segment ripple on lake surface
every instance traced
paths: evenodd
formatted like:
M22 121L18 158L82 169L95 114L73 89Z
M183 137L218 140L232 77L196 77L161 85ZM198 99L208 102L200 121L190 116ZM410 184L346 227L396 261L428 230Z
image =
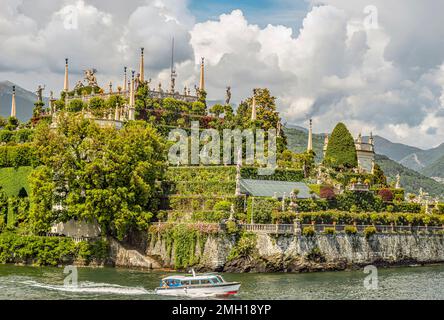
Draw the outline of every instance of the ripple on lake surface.
M383 269L378 269L378 290L367 290L364 286L364 279L369 275L359 271L294 274L225 274L224 277L229 281L238 281L242 283L240 294L232 299L289 299L293 300L330 299L444 299L444 266L410 267ZM32 300L81 299L184 299L158 296L154 293L154 289L158 286L161 278L170 274L163 272L145 272L129 270L106 268L101 269L85 268L78 268L78 287L64 286L64 279L63 268L40 268L9 266L0 266L0 299L28 299ZM196 297L201 299L211 297Z

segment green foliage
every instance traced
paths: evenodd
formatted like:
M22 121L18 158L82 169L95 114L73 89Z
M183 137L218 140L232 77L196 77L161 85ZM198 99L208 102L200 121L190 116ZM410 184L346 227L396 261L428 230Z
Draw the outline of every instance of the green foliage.
M205 182L230 182L235 181L236 173L236 167L214 166L201 166L203 167L195 166L191 166L189 167L169 167L166 172L165 176L166 180L178 182L182 181Z
M344 230L346 234L351 235L356 235L357 233L358 232L356 227L354 226L345 226Z
M376 234L377 231L375 227L373 226L369 226L364 229L364 235L366 239L368 239L372 237L372 236Z
M226 232L229 234L234 234L238 232L238 229L237 225L235 221L227 221L226 224Z
M27 144L22 144L11 146L0 146L0 168L13 167L17 168L21 166L29 166L36 165L37 161L33 148L31 144L25 143Z
M254 254L256 250L257 239L257 235L252 233L243 233L240 238L230 252L227 258L227 261L232 261L236 259L243 258L245 258Z
M72 263L77 259L82 259L89 263L93 260L104 260L108 255L108 244L104 241L99 241L90 243L82 242L77 244L71 239L67 238L49 237L27 236L22 236L11 233L2 233L0 236L0 263L16 263L33 264L43 266L56 266L62 264L67 264Z
M216 211L221 211L230 212L232 203L224 200L225 201L220 201L216 203L213 209Z
M229 213L222 211L197 211L192 213L192 220L196 222L221 223L219 222L224 219L228 219L229 217Z
M394 222L398 225L408 226L410 223L414 226L423 226L427 224L430 226L441 226L442 223L440 214L429 214L409 213L395 212L391 213L389 212L379 213L375 212L371 213L354 213L339 211L322 211L320 212L310 212L300 213L299 216L302 224L309 224L313 222L317 224L332 224L335 222L340 225L350 225L355 222L359 225L368 225L372 224L381 225L389 225Z
M333 168L338 169L354 168L358 166L355 144L354 140L350 133L346 127L343 123L338 123L332 133L328 144L325 161Z
M327 227L325 227L323 231L323 234L328 235L332 235L336 234L336 232L335 228Z
M32 167L20 167L18 168L0 168L0 186L6 194L8 196L18 196L20 191L24 188L28 194L29 192L28 177L32 171Z
M158 201L156 196L159 190L155 181L162 179L165 165L164 158L165 143L149 125L137 122L131 123L121 130L112 128L100 129L94 122L79 116L60 114L57 130L52 130L47 126L40 126L35 134L35 145L37 154L43 166L30 180L31 216L35 232L46 232L51 223L58 219L64 221L74 218L98 222L106 234L114 235L121 239L132 229L147 229L153 210L157 210ZM68 196L58 199L67 209L55 215L51 210L55 190L66 192Z
M281 205L280 201L272 198L253 198L249 197L247 204L247 211L248 221L252 221L251 220L252 215L254 223L267 224L272 222L272 212L279 209Z
M441 197L444 193L444 185L413 170L407 168L401 165L385 156L376 155L376 162L380 165L384 172L387 177L392 177L392 181L394 181L394 177L399 173L401 177L402 185L406 193L413 193L417 194L419 189L422 188L426 192L435 197L437 196Z
M289 181L298 182L304 180L304 173L302 170L290 169L277 168L272 175L258 175L258 168L248 167L241 167L241 174L242 178L247 179L265 180L284 181Z
M167 194L180 195L193 195L197 194L208 195L224 195L228 196L234 194L235 192L236 185L235 181L214 183L209 181L180 181L168 185L163 182L163 188Z
M373 174L374 176L373 183L377 185L383 186L387 186L387 179L384 173L379 164L375 164L374 168L374 172Z
M302 231L302 235L306 237L314 237L316 233L314 227L310 226L306 226L308 227L304 227Z
M166 247L167 254L171 256L174 251L174 267L180 269L192 266L198 263L200 254L202 254L204 247L209 235L217 233L218 231L217 227L210 225L196 223L198 224L169 224L162 226L152 226L149 231L151 236L155 236L162 237L165 241L167 248ZM201 252L196 252L197 248L200 248Z
M79 112L85 109L86 107L86 105L82 100L78 99L74 99L69 102L66 108L66 111L71 112Z

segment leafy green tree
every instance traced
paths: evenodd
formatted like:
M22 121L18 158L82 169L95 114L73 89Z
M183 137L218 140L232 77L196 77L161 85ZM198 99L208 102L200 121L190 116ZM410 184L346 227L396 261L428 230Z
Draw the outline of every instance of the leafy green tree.
M83 110L86 106L84 102L82 100L78 99L74 99L69 102L67 107L67 111L72 112L79 112Z
M328 143L326 155L326 164L327 164L336 169L349 169L357 167L358 163L357 160L357 156L354 139L346 127L343 123L338 123L333 131Z
M99 97L94 97L90 99L89 104L89 108L93 110L98 110L102 109L106 107L105 100Z
M210 112L216 116L216 117L220 117L220 115L224 114L225 110L225 107L219 104L215 104L210 108Z
M49 224L56 220L83 219L90 221L97 221L105 232L121 239L132 230L146 227L158 205L155 195L158 190L157 181L163 178L165 166L165 142L151 126L142 122L134 122L119 130L112 128L101 129L94 122L78 116L74 117L61 114L57 130L50 130L48 126L40 126L35 135L34 142L37 154L43 166L30 181L31 193L31 211L36 230L47 230ZM63 210L54 213L47 204L53 203L58 194L57 190L63 190L68 193L57 202L62 204ZM43 190L51 190L49 193L38 194L43 185Z
M387 179L383 171L379 165L377 164L375 164L374 169L374 174L373 172L374 179L374 183L378 185L385 186L387 186Z
M4 117L0 116L0 128L2 128L6 126L7 125L7 121Z

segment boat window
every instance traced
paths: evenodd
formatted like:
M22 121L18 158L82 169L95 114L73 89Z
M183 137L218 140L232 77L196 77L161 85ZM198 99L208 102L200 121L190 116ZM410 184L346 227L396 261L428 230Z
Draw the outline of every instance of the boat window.
M200 281L198 280L191 280L191 285L199 285Z
M214 277L209 279L212 284L217 284L219 282L217 278Z
M207 279L202 279L201 282L201 284L208 284L211 282Z

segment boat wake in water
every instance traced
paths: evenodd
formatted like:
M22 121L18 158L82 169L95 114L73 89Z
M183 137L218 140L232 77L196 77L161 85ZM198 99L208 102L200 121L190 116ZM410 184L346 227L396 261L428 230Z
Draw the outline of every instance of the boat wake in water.
M73 293L84 294L90 294L131 295L139 295L154 294L154 291L149 291L141 287L127 287L114 284L101 283L87 282L81 282L76 286L54 285L41 283L34 281L27 281L22 284L28 285L35 288L40 288L53 291L57 291Z

